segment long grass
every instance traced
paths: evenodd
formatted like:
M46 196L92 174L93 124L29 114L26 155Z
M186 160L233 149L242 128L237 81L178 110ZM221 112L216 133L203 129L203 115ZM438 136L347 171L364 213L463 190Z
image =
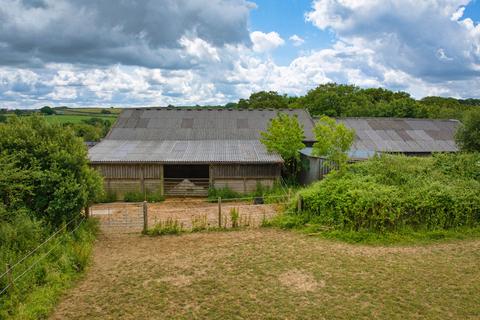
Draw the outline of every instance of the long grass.
M12 279L18 278L10 288L0 297L0 319L43 319L48 316L58 301L60 295L73 285L83 272L89 263L93 244L98 227L96 220L86 220L73 232L67 230L55 237L34 254L30 256L12 270ZM3 290L9 283L7 277L1 279L0 284ZM20 259L21 255L15 258Z

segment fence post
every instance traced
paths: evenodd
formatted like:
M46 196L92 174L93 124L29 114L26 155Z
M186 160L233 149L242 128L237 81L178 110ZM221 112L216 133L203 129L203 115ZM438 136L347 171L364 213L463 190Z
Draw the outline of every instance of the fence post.
M14 283L13 281L13 277L10 264L8 263L6 263L6 266L7 280L10 293L13 288Z
M297 201L297 211L300 213L302 211L303 207L303 200L301 195L299 195Z
M218 197L218 227L221 228L222 221L220 220L222 220L221 205L221 197Z
M143 204L143 221L144 219L143 228L143 233L146 233L148 230L148 208L147 201L144 201Z

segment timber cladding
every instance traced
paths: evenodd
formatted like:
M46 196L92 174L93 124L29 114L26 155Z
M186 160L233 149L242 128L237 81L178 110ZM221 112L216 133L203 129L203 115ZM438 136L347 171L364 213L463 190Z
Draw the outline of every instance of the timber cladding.
M160 164L93 164L92 167L96 169L104 178L111 179L162 179L162 174L163 166Z
M258 164L250 165L232 164L227 165L211 165L211 173L214 180L221 178L275 178L280 176L281 165L277 164Z

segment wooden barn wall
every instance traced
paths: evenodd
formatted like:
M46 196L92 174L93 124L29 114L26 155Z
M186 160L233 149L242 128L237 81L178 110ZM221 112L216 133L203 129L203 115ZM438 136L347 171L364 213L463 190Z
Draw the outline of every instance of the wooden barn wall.
M236 192L243 193L249 193L255 191L258 184L260 184L265 187L272 187L276 181L280 178L281 170L280 165L272 164L262 165L211 165L211 179L212 183L215 188L228 188Z
M212 165L212 169L211 174L214 179L221 178L260 178L264 177L271 178L280 177L280 165L276 164L270 164L248 165L239 165Z
M122 200L127 192L157 193L164 194L163 183L163 166L158 164L95 164L91 166L103 176L105 192L115 194L118 200Z
M92 167L99 171L104 178L115 179L139 179L143 178L148 179L160 179L162 176L162 165L156 164L96 164Z

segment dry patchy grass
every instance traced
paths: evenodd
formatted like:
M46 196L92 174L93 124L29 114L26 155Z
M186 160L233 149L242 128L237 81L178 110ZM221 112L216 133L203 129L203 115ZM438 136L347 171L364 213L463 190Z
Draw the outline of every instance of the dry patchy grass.
M474 240L425 246L395 247L374 247L344 244L279 230L262 229L223 233L205 233L153 238L135 235L102 235L96 246L93 264L80 284L63 298L51 319L293 319L475 319L480 318L480 305L478 301L480 294L480 240Z

